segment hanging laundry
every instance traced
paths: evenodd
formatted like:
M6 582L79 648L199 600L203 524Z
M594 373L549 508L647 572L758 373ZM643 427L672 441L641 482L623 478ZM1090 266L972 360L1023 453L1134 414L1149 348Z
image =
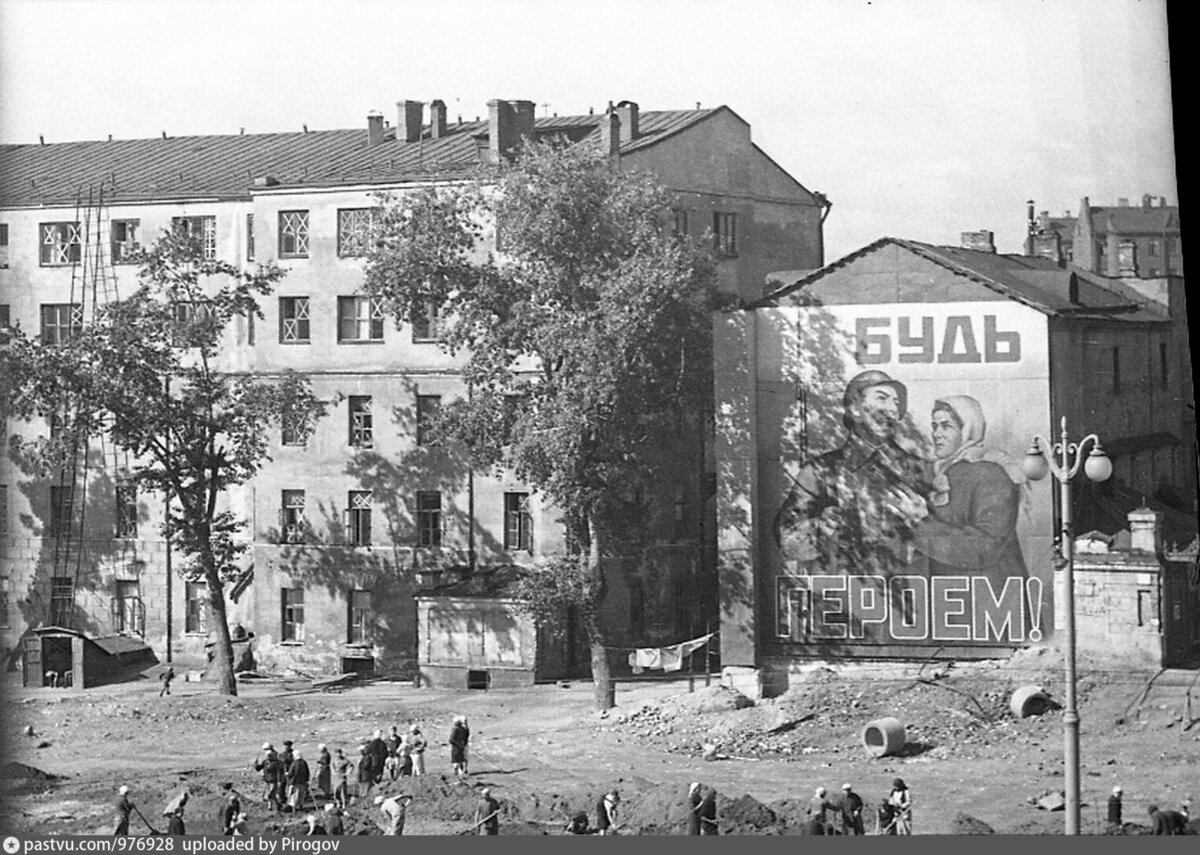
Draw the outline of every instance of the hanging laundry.
M639 648L630 653L628 657L628 662L634 674L639 674L648 669L662 669L666 672L680 671L682 667L683 658L703 646L715 635L711 633L703 637L667 647L657 648Z

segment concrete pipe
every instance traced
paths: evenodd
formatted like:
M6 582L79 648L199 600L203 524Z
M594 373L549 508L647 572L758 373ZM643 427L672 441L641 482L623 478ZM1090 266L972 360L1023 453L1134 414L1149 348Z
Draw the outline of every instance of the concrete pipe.
M862 739L864 747L874 756L881 757L894 754L902 750L906 743L905 728L901 721L893 717L885 717L868 722L862 732Z
M1029 685L1018 688L1013 693L1010 700L1010 709L1013 715L1018 718L1023 718L1042 715L1050 709L1050 699L1041 686Z

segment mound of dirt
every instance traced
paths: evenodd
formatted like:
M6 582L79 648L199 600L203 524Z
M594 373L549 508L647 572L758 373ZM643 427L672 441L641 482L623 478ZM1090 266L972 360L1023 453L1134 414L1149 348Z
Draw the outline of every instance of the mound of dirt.
M24 780L53 781L59 777L33 766L15 761L8 761L0 769L0 778L7 780Z
M958 812L952 820L950 833L956 835L987 835L994 834L995 830L988 824L966 813Z

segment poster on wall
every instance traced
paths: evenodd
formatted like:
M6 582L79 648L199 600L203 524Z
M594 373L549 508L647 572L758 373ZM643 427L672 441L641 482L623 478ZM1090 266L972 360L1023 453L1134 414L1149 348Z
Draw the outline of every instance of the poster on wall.
M765 479L775 499L768 509L767 552L777 557L774 588L776 640L829 646L905 647L1016 646L1041 640L1049 631L1051 509L1048 490L1035 490L1019 469L1031 436L1049 424L1048 354L1045 317L1013 302L808 307L784 310L779 363L783 385L794 384L795 396L776 414L780 429L778 481Z

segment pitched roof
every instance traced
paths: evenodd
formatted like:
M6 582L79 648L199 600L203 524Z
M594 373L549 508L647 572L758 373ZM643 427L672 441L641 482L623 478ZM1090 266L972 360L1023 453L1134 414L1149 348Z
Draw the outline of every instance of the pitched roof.
M1167 232L1179 232L1180 226L1178 206L1129 206L1104 207L1089 206L1094 233L1105 234L1111 231L1121 235L1140 234L1161 235Z
M487 139L487 120L448 125L445 135L433 140L426 126L419 141L406 143L389 128L382 143L369 146L366 128L288 133L218 135L0 146L0 206L67 205L86 200L88 189L104 186L105 201L113 203L161 199L184 200L249 198L256 179L271 177L270 185L325 186L396 182L461 176L479 162L479 149ZM724 109L720 107L702 110L646 111L639 115L639 137L620 145L622 154L652 146ZM574 140L598 138L601 115L536 118L535 136L564 133Z
M791 283L768 294L752 307L775 305L836 270L887 245L899 246L958 275L966 277L1006 297L1049 315L1111 319L1126 321L1167 321L1167 311L1118 281L1072 267L1063 269L1046 258L992 253L958 247L932 245L910 240L885 237ZM1076 284L1077 302L1070 299L1072 277Z

